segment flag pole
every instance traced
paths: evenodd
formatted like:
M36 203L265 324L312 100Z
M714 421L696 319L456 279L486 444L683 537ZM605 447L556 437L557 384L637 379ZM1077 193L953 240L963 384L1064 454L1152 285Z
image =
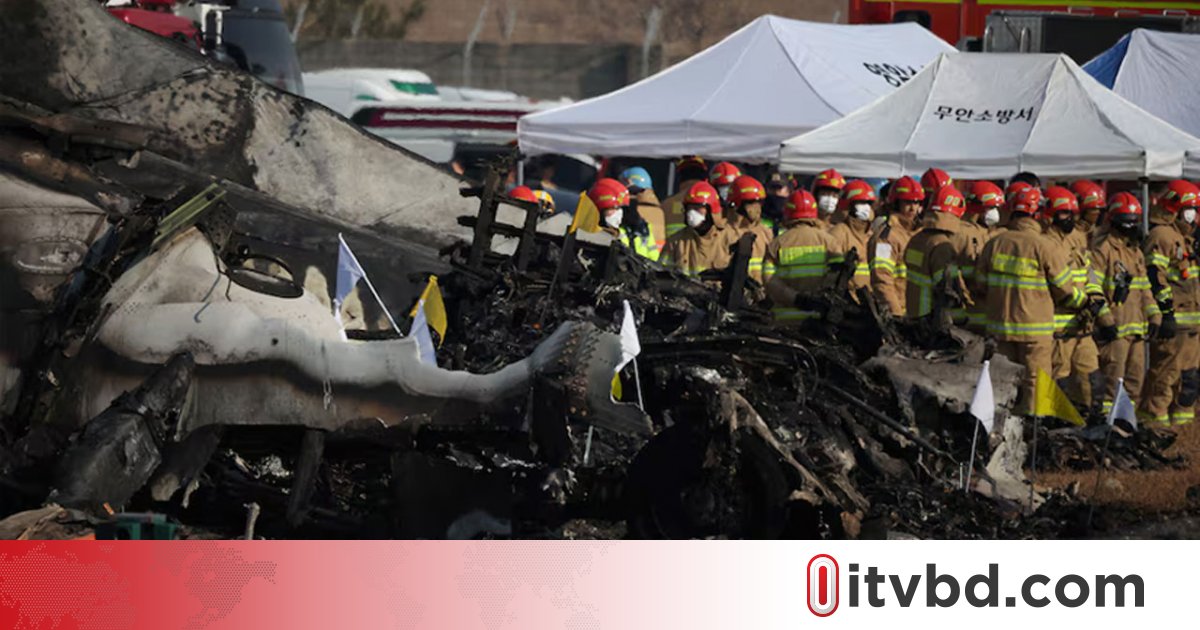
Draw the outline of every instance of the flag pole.
M1106 458L1114 425L1108 423L1106 434L1097 468L1097 473L1093 491L1090 499L1085 531L1090 535L1092 530L1092 526L1095 504L1099 493L1102 475L1106 467Z
M395 332L403 337L403 334L373 285L361 264L357 261L357 257L347 244L346 249L355 264L362 273L362 279L367 285L371 293ZM340 233L338 235L340 242L345 243L344 239Z
M638 406L640 410L645 411L639 372L637 359L636 357L632 359L633 368L638 399Z
M976 458L976 451L977 439L981 422L977 419L976 419L971 446L970 457L967 465L966 478L963 488L964 493L969 492L971 477Z
M1034 504L1034 488L1036 481L1037 445L1037 440L1040 422L1040 416L1035 415L1032 442L1032 448L1030 476L1029 501L1029 508L1032 513Z

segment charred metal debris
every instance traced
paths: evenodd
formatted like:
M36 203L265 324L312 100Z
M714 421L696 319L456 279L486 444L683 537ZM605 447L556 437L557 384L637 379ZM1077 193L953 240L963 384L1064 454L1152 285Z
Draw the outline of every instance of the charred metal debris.
M477 214L459 219L475 236L432 256L410 241L328 221L250 188L154 153L143 129L6 101L0 107L0 162L12 184L74 197L97 212L75 260L58 277L21 267L20 246L45 242L37 212L8 213L4 297L4 343L6 387L0 413L0 513L6 515L55 503L82 521L125 510L171 514L195 535L295 537L749 537L753 538L1042 537L1081 535L1078 500L1039 488L1034 512L1029 504L1027 428L1018 418L1003 418L980 455L971 493L961 489L973 424L966 412L981 362L991 353L984 340L959 329L893 321L864 296L828 292L825 323L809 328L780 328L753 299L761 289L746 274L750 248L740 243L728 271L698 278L686 277L636 256L604 238L539 231L535 207L502 194L511 159L495 164L483 185L461 191L480 200ZM210 247L215 282L191 316L197 322L231 304L310 299L295 260L335 256L335 230L344 230L373 257L405 252L408 273L387 280L409 305L428 272L439 273L451 321L437 356L441 371L358 380L311 373L304 346L279 355L269 349L228 363L212 339L172 345L149 329L132 344L109 328L136 306L149 322L165 302L136 302L149 285L179 278L172 253ZM1103 432L1052 427L1038 443L1040 461L1045 468L1088 469L1095 465ZM1164 454L1171 436L1145 432L1112 440L1109 466L1131 470L1182 465ZM406 344L392 330L357 332L342 348L318 342L321 354L348 349L368 372L392 360L367 354L373 345L402 355ZM634 311L643 352L620 373L621 401L610 398L619 349L614 341L626 299ZM992 369L1000 406L1012 407L1019 368L995 356ZM512 223L497 218L502 203L525 211L524 220ZM511 256L491 250L503 238L516 243ZM270 337L276 319L253 320ZM458 390L432 383L462 377ZM268 407L253 406L254 396L275 401Z

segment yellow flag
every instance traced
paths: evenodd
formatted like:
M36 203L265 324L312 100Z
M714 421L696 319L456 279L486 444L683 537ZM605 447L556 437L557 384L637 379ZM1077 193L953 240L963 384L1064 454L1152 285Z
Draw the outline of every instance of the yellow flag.
M1050 376L1043 370L1039 369L1036 378L1036 397L1033 415L1058 418L1078 426L1084 426L1085 422L1077 410L1064 393Z
M426 322L439 334L438 343L439 348L444 339L448 320L446 310L437 280L437 276L431 275L427 284L417 303L410 314L410 317L415 317L418 308L423 306Z
M611 385L611 395L613 400L620 401L623 394L622 385L619 373L615 373Z
M573 220L568 230L568 234L580 229L589 232L596 232L600 231L600 214L598 209L584 191L580 196L575 211Z

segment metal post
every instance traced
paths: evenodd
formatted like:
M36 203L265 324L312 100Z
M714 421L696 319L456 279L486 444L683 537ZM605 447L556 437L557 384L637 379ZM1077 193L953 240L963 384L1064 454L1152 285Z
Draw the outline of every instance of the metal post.
M969 461L967 462L966 480L963 487L964 492L969 492L971 477L976 458L976 451L977 439L981 422L976 419L974 428Z
M1034 425L1032 443L1032 449L1030 476L1029 503L1030 512L1033 512L1034 487L1036 480L1037 439L1040 422L1040 416L1034 416Z
M638 369L638 365L636 357L632 359L632 360L638 399L638 406L644 413L644 402L640 380L640 375Z
M1092 526L1094 510L1096 501L1100 488L1102 473L1106 467L1105 461L1110 442L1113 425L1109 423L1097 468L1097 474L1092 495L1089 501L1089 507L1085 531L1090 534Z

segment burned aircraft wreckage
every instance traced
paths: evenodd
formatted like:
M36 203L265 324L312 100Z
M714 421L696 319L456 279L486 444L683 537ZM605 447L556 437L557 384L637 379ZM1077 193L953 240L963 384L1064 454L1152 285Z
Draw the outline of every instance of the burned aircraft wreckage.
M219 535L238 535L247 503L263 506L261 533L274 536L395 536L878 537L892 534L971 537L1072 535L1070 517L1029 519L1030 493L1022 471L1028 452L1020 419L1006 418L988 440L971 495L958 491L969 452L971 422L965 414L987 343L954 328L919 329L888 319L868 299L830 292L826 329L816 334L778 328L747 296L758 290L747 277L748 242L729 271L711 278L690 279L631 255L608 238L539 231L536 209L502 195L508 160L494 165L483 185L461 181L368 135L326 109L111 19L92 2L38 0L4 5L0 40L7 62L0 74L0 516L54 502L88 516L121 509L158 510ZM339 232L353 245L387 303L406 313L429 274L440 275L450 320L437 368L420 362L416 341L369 323L381 314L362 303L364 323L344 340L328 306ZM637 315L643 353L638 358L642 407L610 398L612 372L621 360L617 329L625 299ZM1122 441L1129 466L1177 466L1160 455L1168 440L1155 435ZM996 356L991 366L1001 407L1011 407L1019 368ZM1053 495L1038 513L1074 514L1071 500ZM1093 441L1073 436L1071 447L1094 454ZM638 390L625 368L625 392Z

